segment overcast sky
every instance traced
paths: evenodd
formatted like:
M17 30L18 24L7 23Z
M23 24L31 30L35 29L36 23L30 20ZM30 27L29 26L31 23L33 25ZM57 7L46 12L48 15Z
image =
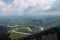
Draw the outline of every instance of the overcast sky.
M33 15L31 16L38 15L60 15L60 0L0 0L0 15Z

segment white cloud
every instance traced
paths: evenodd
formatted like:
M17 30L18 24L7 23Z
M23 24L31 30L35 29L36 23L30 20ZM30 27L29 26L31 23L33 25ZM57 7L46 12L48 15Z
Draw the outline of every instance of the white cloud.
M30 13L31 15L38 11L39 13L39 11L42 12L50 9L50 8L53 4L55 0L15 0L10 4L9 5L5 4L2 0L0 0L0 11L2 14L3 15L8 15L6 14L11 15L15 14L20 15L24 13L22 12L26 11L27 12L25 13ZM29 11L27 11L25 10L29 9ZM29 7L32 7L30 10Z

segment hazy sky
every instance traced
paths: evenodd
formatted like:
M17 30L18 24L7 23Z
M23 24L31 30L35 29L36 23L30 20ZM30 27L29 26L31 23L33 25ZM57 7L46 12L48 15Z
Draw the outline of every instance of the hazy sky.
M31 16L38 15L60 15L60 0L0 0L0 15L33 15Z

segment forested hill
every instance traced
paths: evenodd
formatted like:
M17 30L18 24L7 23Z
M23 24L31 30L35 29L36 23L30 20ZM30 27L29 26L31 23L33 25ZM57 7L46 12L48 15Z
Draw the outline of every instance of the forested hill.
M20 40L60 40L60 26L56 26L58 27L51 28L47 30L43 31L39 33L36 33L26 37L19 39Z

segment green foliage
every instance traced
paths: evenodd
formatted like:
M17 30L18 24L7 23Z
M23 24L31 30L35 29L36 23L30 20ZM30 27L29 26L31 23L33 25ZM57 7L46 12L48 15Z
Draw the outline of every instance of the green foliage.
M9 38L10 34L10 33L0 33L0 40L11 40L10 36Z

